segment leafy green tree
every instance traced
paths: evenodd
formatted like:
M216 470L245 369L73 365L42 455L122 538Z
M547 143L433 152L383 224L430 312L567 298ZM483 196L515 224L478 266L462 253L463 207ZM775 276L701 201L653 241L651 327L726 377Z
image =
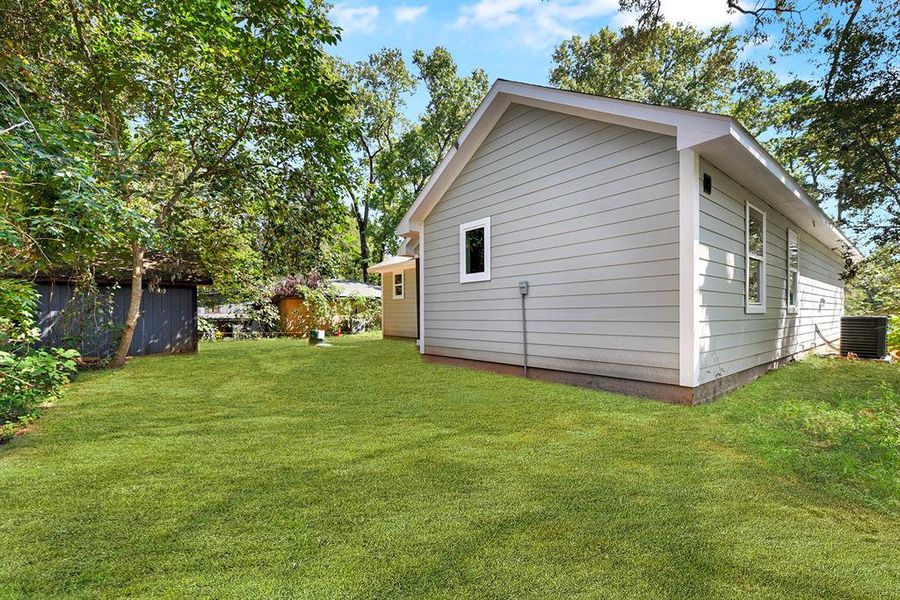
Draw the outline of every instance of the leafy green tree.
M430 55L418 49L413 55L413 63L417 69L417 78L428 92L429 102L417 122L403 132L399 139L382 158L378 166L384 175L383 212L378 233L376 237L380 254L396 250L395 227L415 198L423 189L437 164L450 149L488 91L487 75L482 69L475 69L467 75L458 74L458 68L449 51L442 47L435 47Z
M368 266L372 259L380 260L386 252L396 249L394 226L426 183L435 166L450 148L487 91L487 76L478 68L467 76L458 74L457 66L447 50L438 46L429 55L419 49L413 53L413 62L418 74L411 74L399 49L385 49L354 65L345 65L344 70L353 87L354 104L353 115L357 137L354 143L355 166L346 190L359 237L361 269L364 280L368 280ZM419 83L424 85L430 99L425 111L414 124L402 114L408 96L418 88Z
M766 130L776 116L779 81L772 72L738 59L743 40L728 27L714 28L707 33L689 25L658 21L653 27L627 26L618 31L606 28L586 38L576 35L558 45L553 56L554 66L550 74L550 83L565 89L674 107L730 114L756 133Z
M817 0L811 3L788 0L753 2L722 0L730 9L750 16L749 38L768 42L773 50L769 60L773 62L790 53L804 58L814 74L806 80L794 82L785 91L787 108L775 124L775 134L767 144L819 202L833 208L840 224L854 232L860 240L881 244L900 241L900 77L896 66L900 63L900 4L892 0ZM649 32L663 25L659 0L621 0L622 8L639 13L639 28Z
M0 60L0 200L0 273L25 275L58 262L64 262L77 272L87 270L91 262L108 249L127 216L117 211L117 203L98 174L98 168L91 155L103 149L102 142L94 132L95 123L89 115L76 115L74 122L65 121L52 104L39 98L12 75L22 66L13 59L7 57Z
M847 284L845 309L850 313L861 314L875 314L900 315L900 244L889 244L876 249L855 267L853 275Z
M373 222L383 210L383 191L387 185L384 178L391 177L391 173L379 168L379 163L384 155L391 152L406 123L403 113L407 96L414 91L417 82L409 72L399 49L385 49L373 54L366 60L343 65L343 72L351 84L353 102L350 117L354 125L353 147L355 159L345 186L359 237L360 263L363 281L368 281L368 267L370 263L370 228Z
M16 74L42 98L47 98L66 115L88 114L96 117L101 152L91 156L123 211L134 216L129 227L119 230L118 246L131 264L131 296L120 343L112 365L123 365L139 317L143 278L150 253L189 249L201 254L198 243L212 236L196 236L191 228L201 221L216 229L246 232L247 206L242 205L244 181L260 170L281 166L339 172L344 159L343 118L346 90L324 53L323 47L339 39L317 1L309 6L298 0L262 3L237 1L228 3L199 0L180 2L37 0L27 3L10 2L0 23L0 35L24 67Z
M488 91L488 81L486 73L481 69L475 69L467 76L459 75L457 66L450 53L444 47L436 47L429 56L421 50L414 51L413 62L418 70L418 79L424 84L429 96L429 102L424 113L420 118L420 132L423 143L433 164L439 161L455 142L465 125ZM420 190L426 177L414 180Z
M268 173L254 192L258 206L256 213L259 228L252 244L259 252L264 279L315 272L334 277L349 277L357 266L351 262L357 245L353 236L354 224L347 213L342 194L342 179L310 169L287 168Z

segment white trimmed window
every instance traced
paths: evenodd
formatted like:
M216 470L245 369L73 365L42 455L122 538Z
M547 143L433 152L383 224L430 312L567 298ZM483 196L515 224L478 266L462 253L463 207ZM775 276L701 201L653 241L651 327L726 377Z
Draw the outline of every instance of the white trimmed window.
M799 302L799 246L797 233L791 229L787 229L787 254L786 258L787 270L787 308L789 314L797 313Z
M760 210L748 202L746 206L745 225L746 271L745 291L746 313L766 313L766 216L764 211Z
M490 217L481 219L460 225L459 230L459 249L460 283L487 281L491 279L491 226Z
M404 298L405 286L404 272L400 272L392 274L393 290L393 299L397 299L399 300Z

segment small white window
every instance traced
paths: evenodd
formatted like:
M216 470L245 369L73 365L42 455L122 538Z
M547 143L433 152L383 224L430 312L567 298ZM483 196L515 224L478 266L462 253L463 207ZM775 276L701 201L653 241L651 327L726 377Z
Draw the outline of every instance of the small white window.
M403 299L404 297L405 286L404 273L403 272L393 273L393 299Z
M799 305L799 252L798 237L795 231L787 229L787 254L786 258L787 270L787 307L788 313L796 313Z
M745 220L746 276L745 289L747 313L766 313L766 217L765 213L747 202Z
M460 283L487 281L491 279L491 228L490 217L460 225L459 234Z

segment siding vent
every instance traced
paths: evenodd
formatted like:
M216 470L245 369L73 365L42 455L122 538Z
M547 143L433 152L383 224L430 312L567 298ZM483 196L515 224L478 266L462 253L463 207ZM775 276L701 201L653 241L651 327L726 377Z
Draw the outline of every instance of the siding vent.
M704 173L703 178L703 192L706 194L711 194L712 188L711 175Z
M887 354L886 338L888 322L888 316L862 316L848 317L841 317L841 355L851 352L862 358L881 359Z

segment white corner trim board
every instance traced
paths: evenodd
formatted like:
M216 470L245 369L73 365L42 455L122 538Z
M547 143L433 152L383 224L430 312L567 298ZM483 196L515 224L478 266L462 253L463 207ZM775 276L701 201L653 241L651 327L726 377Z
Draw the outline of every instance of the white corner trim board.
M693 149L679 150L679 348L679 382L682 387L697 387L699 379L699 357L700 353L699 318L701 307L701 282L699 265L700 245L700 179L699 156Z
M417 294L419 317L418 321L419 329L419 337L417 341L418 347L420 354L425 354L426 349L425 340L426 323L425 320L425 302L426 290L424 285L426 264L425 263L425 229L424 222L413 223L413 230L418 233L418 253L419 259L417 265L417 274L418 280L421 284L417 289Z

